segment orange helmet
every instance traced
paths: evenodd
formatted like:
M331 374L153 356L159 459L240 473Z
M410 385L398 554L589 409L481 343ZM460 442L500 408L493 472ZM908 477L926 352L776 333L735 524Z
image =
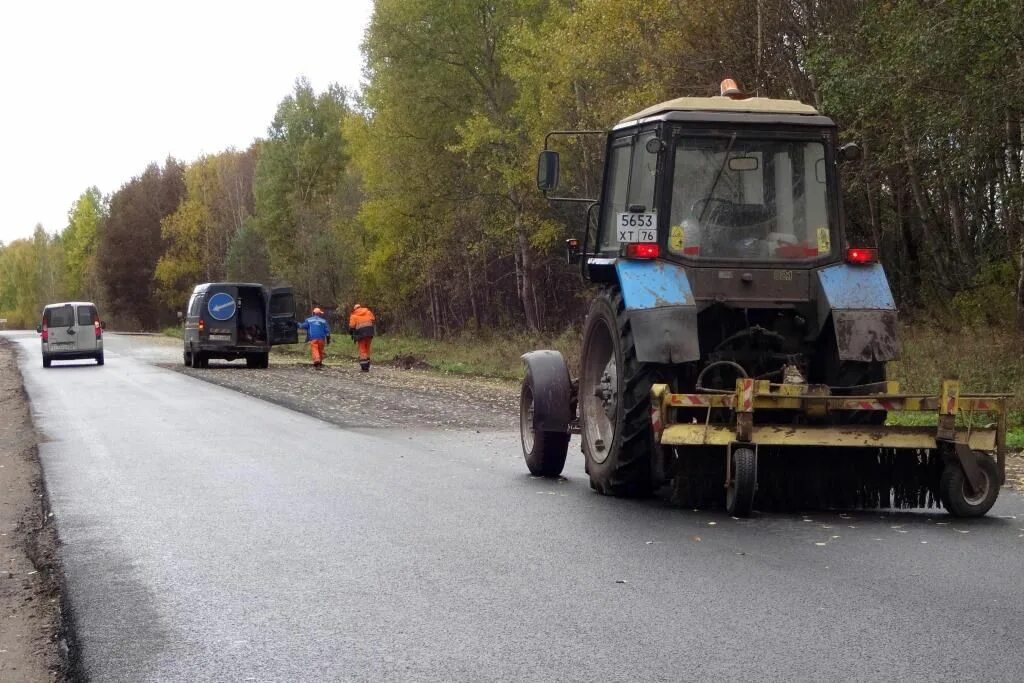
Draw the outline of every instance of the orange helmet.
M318 307L315 307L312 312L315 315L323 315L323 310Z

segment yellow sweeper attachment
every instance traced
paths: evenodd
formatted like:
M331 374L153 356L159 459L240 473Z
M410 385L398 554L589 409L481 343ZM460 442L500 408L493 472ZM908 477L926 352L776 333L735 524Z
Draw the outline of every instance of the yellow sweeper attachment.
M801 383L779 384L741 377L734 391L674 395L664 383L652 387L652 426L659 446L675 450L676 497L683 504L698 506L712 504L721 497L723 448L726 455L724 485L727 507L732 514L747 515L754 506L763 509L797 509L807 507L931 507L939 503L956 516L981 516L990 509L1005 478L1006 394L961 394L957 380L945 380L938 395L900 393L898 382L882 382L843 390L843 395L834 395L828 386ZM897 412L935 413L935 426L885 426L886 414ZM675 421L677 408L692 416L695 408L704 410L705 420Z

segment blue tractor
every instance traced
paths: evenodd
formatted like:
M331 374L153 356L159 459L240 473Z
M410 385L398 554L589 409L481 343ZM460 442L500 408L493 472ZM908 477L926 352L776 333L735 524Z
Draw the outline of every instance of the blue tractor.
M599 200L551 197L559 183L559 154L548 146L556 137L596 131L550 133L538 162L538 186L551 199L589 202L583 238L569 240L570 260L580 264L583 278L601 287L586 316L578 377L574 380L559 351L528 352L521 398L521 435L526 464L534 475L553 477L562 473L571 435L578 432L592 489L611 496L644 496L666 487L681 504L697 507L725 506L731 515L746 516L755 507L919 507L939 504L958 516L981 516L993 505L1005 473L1005 399L1001 396L960 394L958 382L946 381L935 395L908 395L886 377L886 363L898 357L896 305L875 249L849 246L844 234L839 169L860 154L855 144L839 145L836 123L810 106L794 101L744 96L730 79L717 97L674 99L637 112L605 132L604 174ZM886 427L889 411L934 411L936 427Z

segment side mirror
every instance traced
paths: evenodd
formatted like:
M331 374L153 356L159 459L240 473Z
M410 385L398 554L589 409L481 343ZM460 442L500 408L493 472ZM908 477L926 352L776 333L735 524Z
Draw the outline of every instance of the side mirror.
M540 153L538 160L537 175L537 184L539 189L543 192L551 191L557 188L559 180L559 156L558 152L551 150L545 150Z
M40 324L38 324L36 328L36 332L41 334L42 330L42 325Z
M840 162L858 161L862 156L862 152L859 146L855 143L850 142L841 146L838 151L838 158Z

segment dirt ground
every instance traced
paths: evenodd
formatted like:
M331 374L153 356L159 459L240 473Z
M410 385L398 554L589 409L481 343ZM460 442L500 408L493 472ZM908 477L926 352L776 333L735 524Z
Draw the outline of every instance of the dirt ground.
M71 680L61 600L62 577L57 554L57 536L48 507L36 447L36 436L31 420L13 345L5 339L0 339L0 560L0 680L4 683Z

